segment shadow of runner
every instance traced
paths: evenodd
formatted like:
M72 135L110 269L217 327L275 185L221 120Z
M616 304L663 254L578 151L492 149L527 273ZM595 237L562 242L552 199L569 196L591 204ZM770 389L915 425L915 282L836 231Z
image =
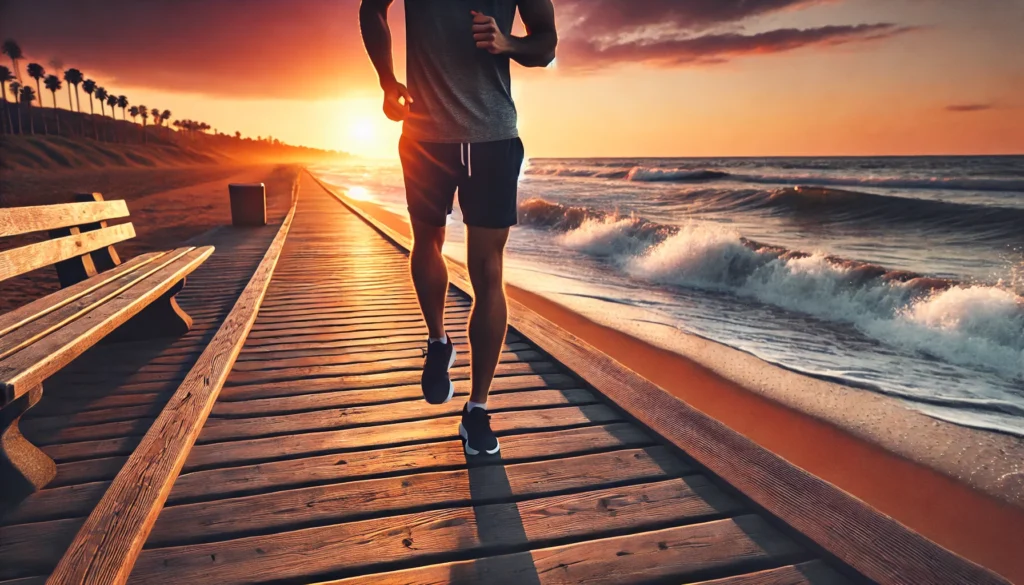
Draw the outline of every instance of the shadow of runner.
M483 557L470 563L459 563L452 565L449 579L452 584L468 584L485 583L499 585L541 585L530 552L501 555L501 549L526 545L528 541L524 526L516 503L509 502L504 504L474 505L478 546L500 556ZM500 455L475 460L467 458L471 501L513 500L513 492L503 463L494 464L496 460L500 462ZM491 465L481 466L483 462Z

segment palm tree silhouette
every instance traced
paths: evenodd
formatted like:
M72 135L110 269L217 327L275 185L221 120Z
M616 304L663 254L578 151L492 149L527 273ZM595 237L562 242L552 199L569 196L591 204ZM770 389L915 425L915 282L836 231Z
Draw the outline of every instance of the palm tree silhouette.
M85 79L81 71L75 68L71 68L64 72L64 80L75 87L75 95L76 109L79 113L81 112L79 95L78 90L78 85ZM69 96L70 94L70 86L69 88Z
M111 114L113 119L116 120L114 109L118 104L118 100L117 96L113 95L109 95L106 100L107 104L111 109Z
M146 128L146 124L149 114L147 107L144 105L140 105L138 108L139 114L142 118L143 122L142 127L143 142L146 143L147 141Z
M136 119L140 112L138 107L136 106L131 106L128 111L129 115L133 116L133 123L135 123Z
M45 87L52 93L53 101L53 106L57 127L57 135L60 136L60 125L59 112L56 101L56 92L62 88L62 82L58 76L51 74L46 77L44 81Z
M15 76L20 81L20 71L18 67L18 60L23 58L23 52L19 45L12 39L6 39L2 45L2 53L11 58Z
M36 92L40 97L41 101L41 88L40 83L46 74L44 67L37 63L30 63L27 67L27 72L29 76L35 80L37 85Z
M30 131L34 136L34 124L31 111L32 102L36 99L35 91L29 86L22 86L20 89L20 102L26 106L30 123ZM19 123L20 125L20 118Z
M90 107L90 114L94 116L93 98L93 94L97 86L96 82L90 79L86 79L82 84L82 89L86 92L89 97Z
M117 104L122 110L122 120L125 120L125 110L129 104L127 97L123 95L119 95L118 98Z
M20 92L22 85L19 81L14 81L9 84L9 89L13 97L13 102L16 104L20 104ZM22 118L20 105L17 107L18 129L18 134L23 134ZM12 133L13 131L13 124L12 126Z
M94 91L96 99L101 107L101 116L105 116L105 111L104 107L106 98L108 97L108 94L104 87L98 86Z
M14 131L13 122L10 113L7 97L7 83L15 80L15 78L6 66L0 66L0 96L2 94L4 115L6 118L7 125L10 129L12 135Z
M172 114L170 110L165 109L161 115L161 121L165 123L171 118ZM167 136L169 140L171 137L171 132L169 124L167 130Z

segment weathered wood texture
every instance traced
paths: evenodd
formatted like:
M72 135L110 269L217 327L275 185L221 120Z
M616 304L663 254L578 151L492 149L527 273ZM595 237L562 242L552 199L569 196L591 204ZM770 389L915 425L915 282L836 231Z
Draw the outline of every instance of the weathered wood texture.
M507 339L489 403L493 427L502 440L502 457L468 461L456 436L460 412L468 390L467 295L455 290L449 295L448 330L461 355L452 371L459 399L438 407L425 406L418 388L425 330L419 317L402 253L306 178L292 228L255 325L150 534L128 581L135 583L199 583L300 582L364 575L368 583L397 570L446 565L459 569L466 561L502 568L513 583L595 580L618 583L727 577L786 567L816 558L794 540L751 513L747 504L723 490L676 451L653 442L648 434L592 392L575 374L537 350L530 340L513 333ZM50 451L65 465L101 454L115 460L132 448L123 438L102 439L125 421L93 419L97 428L75 432L82 442L55 446ZM77 507L54 495L36 498L20 512L56 534L78 528ZM76 489L96 492L106 486L103 480Z
M191 448L204 424L256 317L280 257L295 211L294 204L256 270L222 325L111 484L56 566L47 583L120 583L126 580L143 545Z
M66 227L77 226L113 219L126 217L130 214L124 200L85 202L0 209L0 237L5 237Z
M676 398L513 299L509 302L510 326L579 375L586 382L640 422L683 451L778 518L868 578L883 583L950 583L1006 584L1003 578L942 548L844 492L794 466ZM410 239L368 216L342 196L335 194L347 207L396 244L409 249ZM449 269L453 284L467 291L470 286L465 268L452 264Z
M47 437L66 437L73 440L91 426L116 422L123 425L109 428L115 441L122 445L122 454L109 457L87 450L88 441L68 444L87 447L74 450L82 456L72 461L58 460L56 478L44 489L24 500L16 509L0 510L0 580L41 577L44 582L69 543L131 453L217 331L266 252L290 206L293 176L282 173L267 182L274 225L252 230L237 230L227 227L209 231L184 244L216 246L216 252L189 277L189 284L176 296L182 308L193 316L193 329L181 338L164 338L128 343L115 342L98 344L46 381L44 398L22 418L21 429L25 436L48 451L66 446L48 442ZM93 291L77 285L56 294L68 294L65 305ZM134 391L132 379L145 378L147 391ZM111 270L117 275L138 259L134 258ZM151 262L155 255L144 254Z
M6 398L11 401L52 375L158 299L204 262L213 252L213 247L205 246L200 248L188 248L179 256L172 252L170 261L145 273L125 287L119 287L117 282L110 284L116 294L100 289L92 293L99 297L97 304L91 303L88 296L81 299L83 315L57 329L46 326L48 319L33 338L34 342L0 361L0 378ZM59 324L63 310L51 316ZM25 327L34 329L32 322ZM16 337L20 329L12 333ZM124 278L134 277L133 273Z
M132 224L128 223L43 241L0 252L0 281L71 258L135 237L135 232Z

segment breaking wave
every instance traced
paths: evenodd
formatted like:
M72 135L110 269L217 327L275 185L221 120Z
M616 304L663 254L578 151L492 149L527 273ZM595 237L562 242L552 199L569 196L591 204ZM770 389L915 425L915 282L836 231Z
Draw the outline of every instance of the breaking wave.
M720 225L695 222L680 226L663 225L637 217L531 199L520 205L521 223L557 230L560 244L592 256L601 257L632 278L658 284L722 291L833 322L850 324L879 341L964 366L980 367L1007 378L1024 380L1024 298L1002 286L974 285L922 275L818 253L792 250L758 243Z

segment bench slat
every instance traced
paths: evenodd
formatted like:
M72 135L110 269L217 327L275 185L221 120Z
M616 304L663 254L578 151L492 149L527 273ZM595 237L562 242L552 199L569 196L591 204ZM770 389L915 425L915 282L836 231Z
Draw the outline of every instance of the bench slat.
M128 223L58 238L0 252L0 281L66 260L135 237L134 226Z
M166 254L168 252L154 252L138 256L110 270L31 302L5 314L0 315L0 337L6 335L12 331L63 307L105 285L112 280L130 272L135 271Z
M124 200L85 202L0 209L0 237L5 237L66 227L80 226L106 220L128 217L129 211Z
M47 335L69 324L117 297L149 276L163 268L194 248L186 247L165 255L156 261L148 263L140 270L127 272L116 278L108 280L103 286L65 306L14 331L0 338L0 359L3 359Z
M29 346L0 361L0 383L3 389L3 395L8 402L20 396L53 374L158 298L195 269L212 254L213 248L208 246L191 250L180 258L157 271L119 297L108 302L67 326L41 339Z

